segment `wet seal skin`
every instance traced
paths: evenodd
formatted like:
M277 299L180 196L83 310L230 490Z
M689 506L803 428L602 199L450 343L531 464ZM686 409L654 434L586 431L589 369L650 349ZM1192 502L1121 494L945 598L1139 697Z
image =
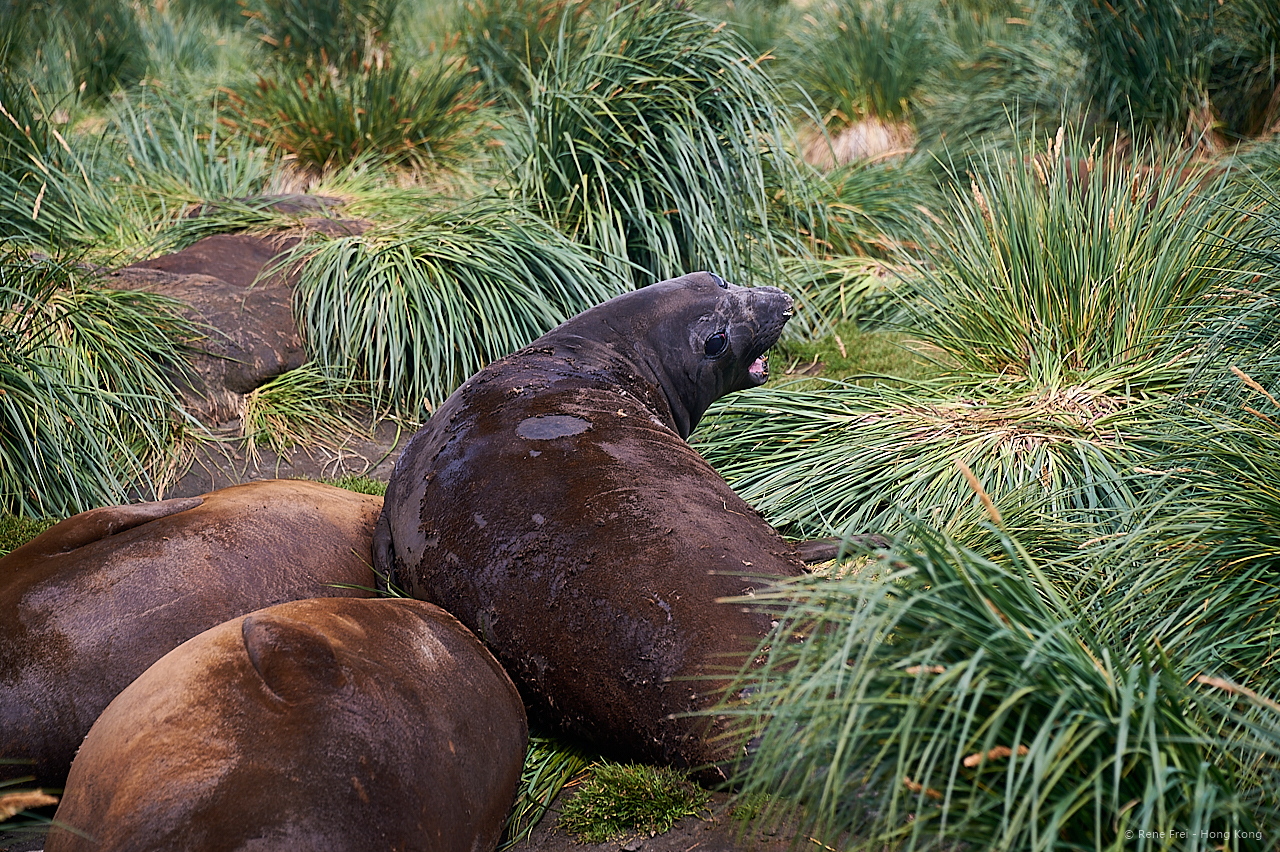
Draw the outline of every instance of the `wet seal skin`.
M229 487L198 497L97 509L69 517L0 560L0 724L0 757L29 761L21 764L0 763L0 780L35 775L35 785L60 788L84 735L108 703L151 664L185 640L225 620L273 604L310 597L369 596L372 592L334 587L335 583L372 587L370 546L382 499L310 481L270 480Z
M739 288L703 271L655 284L592 308L474 376L447 400L409 444L392 475L374 543L375 567L418 598L441 605L477 633L512 675L536 721L588 739L619 757L698 768L736 755L734 744L715 738L714 722L682 715L714 705L725 683L712 677L736 672L771 626L767 617L719 600L748 593L764 581L803 573L794 551L685 441L709 405L724 394L756 386L769 376L764 352L775 343L792 311L792 299L774 287ZM714 768L701 775L706 781L720 776Z
M73 764L55 820L90 837L54 828L47 837L46 851L107 850L170 852L217 850L430 850L434 852L492 852L515 796L527 746L527 724L518 693L499 665L468 630L439 608L416 600L322 598L281 604L227 622L202 633L165 655L112 701L90 730Z

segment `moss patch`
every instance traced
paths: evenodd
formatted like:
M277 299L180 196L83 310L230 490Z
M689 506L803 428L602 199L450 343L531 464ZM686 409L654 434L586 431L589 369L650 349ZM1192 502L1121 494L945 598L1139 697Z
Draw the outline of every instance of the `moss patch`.
M771 355L771 367L778 379L824 378L860 382L871 377L889 377L911 380L927 378L939 374L943 369L923 353L924 345L905 335L886 331L862 331L853 322L839 323L831 334L812 340L785 339L778 344Z
M0 515L0 556L5 555L30 540L56 523L58 519L54 518L33 519L22 517Z
M586 843L599 843L632 832L665 832L682 817L695 815L706 806L711 794L692 782L681 772L668 768L658 768L634 764L601 763L595 766L575 797L564 806L560 818L560 825Z

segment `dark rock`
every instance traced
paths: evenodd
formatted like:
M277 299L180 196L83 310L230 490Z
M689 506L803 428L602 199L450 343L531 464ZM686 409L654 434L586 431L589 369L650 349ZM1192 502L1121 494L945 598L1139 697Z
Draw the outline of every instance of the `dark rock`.
M197 353L191 359L197 377L191 386L183 388L187 409L202 422L215 423L241 416L243 396L280 374L303 365L308 357L292 314L292 289L280 286L246 287L206 274L184 273L134 266L113 273L109 282L122 289L143 290L175 298L189 306L183 313L206 330L206 336L194 342Z
M257 236L242 234L220 234L209 236L178 252L133 264L124 269L157 270L179 275L201 275L213 277L240 288L250 288L269 263L293 250L301 242L302 234L291 233L279 235ZM260 282L259 287L278 286L281 282L274 276Z
M119 289L141 290L168 296L188 305L185 316L207 330L204 337L193 342L197 354L191 358L196 377L183 390L188 411L207 425L240 417L244 395L283 373L302 366L308 357L292 311L293 288L285 267L289 254L301 244L304 231L272 235L224 234L210 236L179 252L136 263L111 273L106 283ZM367 222L318 218L304 220L303 226L335 236L359 233L369 227Z
M287 215L293 215L305 213L321 213L342 206L342 200L332 197L292 193L254 197L244 197L233 199L229 203L209 202L194 206L186 214L186 218L195 218L232 207L240 208L251 207L255 209L270 210Z

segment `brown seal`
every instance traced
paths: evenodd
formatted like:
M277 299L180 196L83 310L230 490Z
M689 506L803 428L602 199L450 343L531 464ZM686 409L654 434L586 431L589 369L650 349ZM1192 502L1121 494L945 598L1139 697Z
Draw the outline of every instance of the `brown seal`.
M707 709L724 683L707 677L737 670L771 626L768 617L719 600L749 593L761 579L799 575L803 567L791 548L755 511L743 502L685 440L709 405L726 393L762 384L768 375L764 352L775 343L791 313L792 300L778 289L736 287L709 273L695 273L627 293L578 315L528 346L482 370L451 396L408 444L392 475L374 543L375 567L419 598L441 605L478 633L514 678L534 719L588 739L622 757L697 767L732 755L730 750L710 745L706 721L681 715Z
M0 733L0 756L34 763L0 764L0 779L35 775L35 784L60 787L79 744L99 714L115 696L157 659L190 637L228 619L275 603L318 596L367 596L372 593L333 587L335 583L372 587L370 541L382 500L314 482L274 480L229 487L198 497L91 510L63 521L0 560Z
M516 793L527 746L527 725L518 693L496 661L458 621L431 604L405 599L363 600L324 598L280 604L216 626L165 655L111 702L87 735L72 767L54 822L89 836L55 828L48 836L46 851L89 850L345 850L418 849L436 852L486 852L495 848Z

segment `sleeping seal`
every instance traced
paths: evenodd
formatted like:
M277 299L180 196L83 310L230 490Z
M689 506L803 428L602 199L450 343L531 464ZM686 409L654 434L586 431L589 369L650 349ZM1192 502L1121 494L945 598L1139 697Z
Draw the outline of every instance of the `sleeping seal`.
M324 598L280 604L227 622L198 635L164 656L114 699L91 729L73 764L54 822L90 836L52 829L46 851L103 850L178 852L185 850L431 850L435 852L491 852L497 844L519 780L527 746L527 726L519 695L501 668L474 636L448 614L422 601Z
M417 597L440 605L480 635L517 683L535 720L588 739L621 757L697 768L733 756L732 746L711 741L707 719L684 716L713 705L724 682L707 677L736 672L771 625L768 617L719 600L748 593L760 579L799 575L803 567L791 548L685 441L712 402L727 393L763 384L769 373L764 357L791 315L792 299L774 287L743 288L704 271L655 284L597 305L472 377L447 400L408 444L391 477L374 542L375 567Z
M333 587L335 583L372 587L370 545L382 499L310 481L272 480L233 486L198 497L95 509L64 520L0 560L0 730L0 757L29 761L21 764L0 763L0 779L35 775L36 785L61 787L80 741L107 704L146 668L181 642L223 621L275 603L318 596L370 596L371 592Z

